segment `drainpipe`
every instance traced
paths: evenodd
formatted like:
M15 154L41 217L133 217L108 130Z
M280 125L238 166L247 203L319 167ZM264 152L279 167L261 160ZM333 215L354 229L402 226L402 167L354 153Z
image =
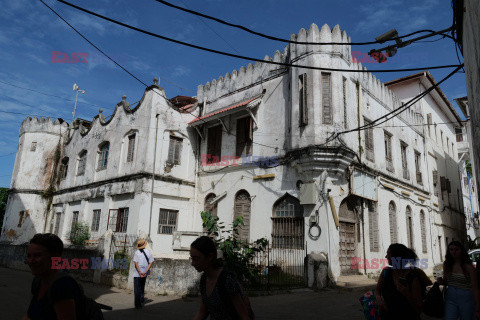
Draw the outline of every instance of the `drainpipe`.
M200 147L201 139L198 135L197 152L196 156L194 153L195 161L195 165L194 172L195 178L194 195L193 214L192 225L192 229L190 230L194 230L195 223L196 221L197 201L198 178L198 170L200 155Z
M158 118L159 114L156 114L155 118L156 120L155 135L154 154L153 161L152 180L151 191L151 195L150 210L149 219L148 238L150 239L151 230L151 226L153 207L153 202L154 182L155 178L156 158L156 154L158 135Z
M471 188L470 175L468 171L465 166L465 169L467 173L468 184L469 190L469 197L471 209L472 215L472 220L474 228L476 227L475 222L473 206L472 199Z
M361 86L359 81L356 82L357 90L357 100L358 126L359 128L362 124L362 115L361 100L362 102L361 95ZM364 215L364 200L365 199L361 198L361 212L362 234L363 254L363 258L365 262L366 260L365 240ZM359 155L360 153L359 160L361 164L362 155L361 132L362 131L358 131ZM366 265L364 262L364 271L365 275L367 274Z

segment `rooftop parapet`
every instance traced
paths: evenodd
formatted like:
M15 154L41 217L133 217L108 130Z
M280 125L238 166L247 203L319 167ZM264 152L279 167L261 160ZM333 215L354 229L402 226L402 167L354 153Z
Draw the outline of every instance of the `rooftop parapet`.
M63 120L64 119L59 118L54 121L49 117L47 118L40 117L40 118L35 117L31 118L32 117L27 117L22 123L20 129L19 136L25 133L47 133L56 135L60 135L65 133L68 128L68 123Z

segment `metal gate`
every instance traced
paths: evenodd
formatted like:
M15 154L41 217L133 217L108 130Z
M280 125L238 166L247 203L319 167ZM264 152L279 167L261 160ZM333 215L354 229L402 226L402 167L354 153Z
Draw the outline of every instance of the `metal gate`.
M307 250L306 242L305 245L298 246L294 249L281 248L271 245L263 252L257 254L251 261L250 267L252 271L256 276L243 284L247 291L266 291L299 288L306 287L307 283L305 265Z

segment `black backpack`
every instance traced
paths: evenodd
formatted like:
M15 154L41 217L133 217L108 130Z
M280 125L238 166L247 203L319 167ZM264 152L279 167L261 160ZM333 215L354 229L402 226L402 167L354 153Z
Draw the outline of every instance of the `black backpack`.
M440 290L438 282L436 282L427 294L426 298L424 302L423 310L424 314L431 317L440 318L444 317L444 296L442 291Z
M53 306L53 303L51 295L51 288L54 282L60 279L68 277L74 282L79 293L79 306L76 305L76 313L77 319L86 320L104 320L103 314L101 309L111 310L111 307L107 306L97 303L92 299L86 296L85 295L83 287L72 277L67 273L63 272L59 272L55 277L47 290L45 294L47 298L48 303ZM32 284L32 293L39 291L40 285L40 278L35 277Z
M233 319L238 319L238 315L235 307L226 290L226 283L227 275L231 275L232 277L236 279L235 274L224 269L223 269L219 276L217 280L220 298L222 299L222 303L228 308L226 308L229 313L229 316ZM238 280L236 280L240 288L243 301L246 305L249 311L249 316L251 320L255 320L255 315L251 306L250 301L244 290L242 286ZM206 288L206 275L202 274L200 281L200 288Z

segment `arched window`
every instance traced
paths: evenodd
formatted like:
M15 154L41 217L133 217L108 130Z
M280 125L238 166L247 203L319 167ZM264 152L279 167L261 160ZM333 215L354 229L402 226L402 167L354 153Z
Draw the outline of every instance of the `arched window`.
M98 159L97 171L103 170L107 168L108 161L109 147L110 143L108 141L103 143L99 146L98 154L99 152Z
M288 194L278 200L274 205L273 215L272 220L273 224L272 243L274 248L297 249L303 249L305 241L304 236L305 232L304 227L303 208L300 204L299 200Z
M389 213L390 231L391 243L397 243L397 225L396 210L396 206L394 202L392 200L389 204Z
M87 152L88 151L84 150L79 153L78 160L77 172L77 176L81 176L85 174L86 162L87 156Z
M211 201L217 196L213 193L209 193L211 194L208 194L206 198L205 197L204 211L209 212L213 215L211 216L218 216L217 211L217 203L211 203Z
M60 180L61 180L65 179L67 175L68 171L69 157L65 157L63 158L62 158L60 166L60 176L59 174Z
M249 242L250 225L250 221L251 199L249 194L246 190L242 190L237 193L235 198L234 211L234 220L239 216L243 217L244 226L241 226L239 231L238 238L240 240Z
M422 244L422 251L423 253L427 253L427 249L426 232L426 225L425 214L423 210L421 210L420 213L421 234Z
M409 205L406 208L406 214L407 234L407 240L408 246L410 249L414 249L413 246L413 230L412 215L412 211Z

